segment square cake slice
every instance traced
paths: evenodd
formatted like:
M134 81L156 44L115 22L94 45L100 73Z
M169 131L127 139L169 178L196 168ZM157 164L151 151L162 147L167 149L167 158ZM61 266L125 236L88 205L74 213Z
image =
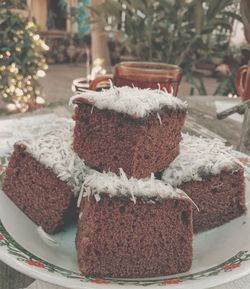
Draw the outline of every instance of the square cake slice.
M199 212L195 207L193 213L193 224L195 233L214 228L244 214L246 210L245 201L245 190L244 171L231 147L227 147L223 142L217 139L213 139L201 138L184 134L182 142L180 144L180 154L163 173L162 180L185 191L198 207Z
M119 173L119 168L123 169L128 177L144 178L150 176L151 172L156 172L161 171L171 162L175 159L179 152L179 143L181 139L181 130L183 126L186 112L186 104L179 99L170 95L166 92L159 90L142 89L126 87L114 88L100 92L86 91L71 98L71 102L76 106L74 115L75 125L73 147L76 153L85 160L88 165L100 171Z
M104 174L96 173L86 178L83 196L81 200L80 212L77 232L76 243L80 271L87 276L114 277L118 278L153 277L184 272L190 269L192 262L192 203L181 190L175 189L154 178L137 180L133 178L128 180L123 173L120 177L112 173Z
M82 160L75 154L71 148L72 125L69 126L65 125L66 127L51 131L46 131L36 138L26 141L21 141L15 144L13 153L9 162L3 182L2 186L5 193L29 218L46 232L51 234L58 231L76 217L76 200L82 185L87 168Z

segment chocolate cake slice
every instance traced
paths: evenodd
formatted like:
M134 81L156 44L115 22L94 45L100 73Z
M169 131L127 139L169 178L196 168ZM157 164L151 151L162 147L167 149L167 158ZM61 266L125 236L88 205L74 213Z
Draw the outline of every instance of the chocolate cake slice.
M185 191L198 207L199 211L194 208L193 215L194 232L196 233L216 227L244 214L246 210L245 201L245 191L244 170L235 156L231 147L227 147L224 143L217 139L211 139L201 138L184 134L182 142L180 144L180 154L163 173L162 180Z
M2 186L5 193L26 215L46 232L51 234L56 232L75 218L76 214L76 200L84 180L84 177L88 170L83 161L75 154L71 148L72 125L64 125L66 126L56 130L45 132L39 136L27 141L21 141L15 144L13 153L9 162L5 177Z
M133 178L127 179L124 173L119 177L112 173L104 174L96 173L86 177L81 203L76 242L80 271L87 276L113 277L118 278L153 277L184 272L190 269L192 262L192 203L181 190L175 189L154 178L137 180Z
M186 111L186 104L179 99L161 90L154 90L125 87L117 88L113 88L101 92L85 91L71 98L71 103L76 105L74 117L75 123L73 147L78 155L85 160L88 165L100 171L110 171L118 174L121 167L129 177L143 178L151 175L151 172L156 172L161 171L171 162L175 159L179 152L179 143L181 139L181 130L184 123Z

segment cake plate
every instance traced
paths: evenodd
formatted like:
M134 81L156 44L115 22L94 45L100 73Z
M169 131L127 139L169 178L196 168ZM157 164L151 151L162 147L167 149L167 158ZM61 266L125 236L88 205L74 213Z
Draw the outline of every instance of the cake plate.
M0 189L0 259L8 265L21 272L35 279L39 279L54 284L70 288L78 289L106 289L119 288L134 289L142 287L154 288L155 289L163 286L181 289L201 289L208 288L238 279L250 273L250 182L247 177L250 175L248 171L250 162L247 156L241 155L241 161L245 162L246 166L246 198L248 211L245 215L230 222L222 226L206 232L195 235L193 245L194 254L192 267L190 271L186 273L156 278L136 279L104 279L85 277L79 272L75 247L75 239L76 227L72 225L63 232L49 237L32 222L6 197ZM4 157L1 157L0 169L6 165L7 161Z

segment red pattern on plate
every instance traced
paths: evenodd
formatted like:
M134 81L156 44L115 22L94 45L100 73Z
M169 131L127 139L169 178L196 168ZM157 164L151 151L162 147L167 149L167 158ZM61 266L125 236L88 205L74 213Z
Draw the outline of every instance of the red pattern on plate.
M184 281L180 280L181 279L174 279L172 280L168 280L162 281L162 284L168 284L169 285L174 284L178 284Z
M40 262L35 261L30 259L31 260L27 260L26 263L32 266L34 266L40 268L45 268L44 264Z
M240 267L241 263L240 265L240 262L236 262L238 263L234 263L227 265L226 265L223 267L225 271L230 271L236 268Z
M98 284L108 284L111 282L107 280L105 280L94 279L90 281L93 283Z

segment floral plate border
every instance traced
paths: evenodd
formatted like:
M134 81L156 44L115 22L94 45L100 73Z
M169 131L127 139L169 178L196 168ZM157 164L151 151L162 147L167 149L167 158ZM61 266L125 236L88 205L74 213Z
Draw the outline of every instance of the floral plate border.
M68 279L76 279L82 282L90 282L96 284L108 284L127 285L146 286L155 285L159 286L179 284L189 280L197 280L206 277L215 276L223 272L229 272L240 267L242 263L250 261L250 251L240 251L230 258L218 265L205 270L190 274L186 274L175 276L163 277L156 280L144 279L136 279L132 280L126 279L98 279L84 276L80 273L74 272L55 265L48 262L34 255L17 243L10 235L0 221L0 247L4 248L6 253L13 256L13 258L27 266L42 270L45 272L54 273ZM9 156L0 156L0 183L2 180L9 160ZM249 169L250 167L250 159L245 156L238 159Z
M179 278L169 276L169 278L163 277L156 280L144 280L108 279L99 279L87 277L79 273L68 270L50 263L34 255L25 249L14 240L9 234L1 222L0 223L0 247L5 247L5 251L10 255L14 256L16 260L25 264L29 266L38 268L51 273L56 273L66 278L73 279L77 279L82 282L89 282L97 284L103 284L134 285L143 286L156 285L160 286L164 285L179 284L185 281L190 280L197 280L203 277L215 276L222 272L229 272L235 269L240 267L243 262L250 261L250 251L240 251L235 255L224 262L218 265L202 271L191 274L181 275L177 277Z

